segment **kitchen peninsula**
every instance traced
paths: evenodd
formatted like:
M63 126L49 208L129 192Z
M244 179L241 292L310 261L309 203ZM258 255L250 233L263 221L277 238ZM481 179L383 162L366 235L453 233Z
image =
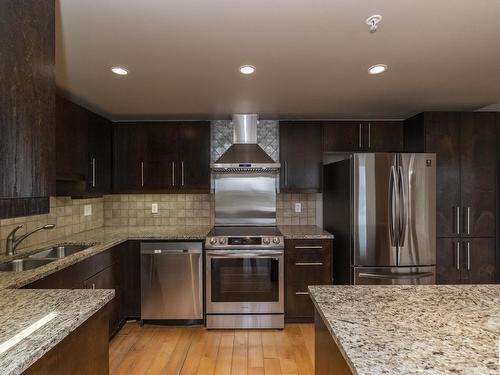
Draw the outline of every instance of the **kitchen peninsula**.
M315 306L316 358L316 374L336 373L373 374L499 374L498 343L500 335L500 285L464 285L458 286L446 285L430 286L314 286L308 287Z

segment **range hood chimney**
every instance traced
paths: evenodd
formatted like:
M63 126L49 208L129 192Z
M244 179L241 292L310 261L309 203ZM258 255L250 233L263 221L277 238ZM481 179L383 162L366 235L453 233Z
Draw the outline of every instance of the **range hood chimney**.
M226 172L243 171L277 171L281 165L274 161L257 143L257 138L258 114L235 114L232 116L233 134L233 145L214 163L211 166L214 171Z

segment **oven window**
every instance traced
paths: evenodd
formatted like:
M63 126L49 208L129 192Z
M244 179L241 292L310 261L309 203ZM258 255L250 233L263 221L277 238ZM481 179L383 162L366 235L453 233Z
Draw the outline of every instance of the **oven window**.
M279 302L279 261L272 258L248 259L231 259L211 258L211 296L212 302Z

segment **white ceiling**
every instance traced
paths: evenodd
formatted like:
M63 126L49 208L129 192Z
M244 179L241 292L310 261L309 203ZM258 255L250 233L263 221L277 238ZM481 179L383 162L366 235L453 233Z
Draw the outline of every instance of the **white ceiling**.
M58 0L56 68L57 84L61 91L114 119L223 118L234 112L254 112L268 118L403 118L424 110L470 110L500 102L500 0L190 0ZM378 32L371 34L363 21L372 14L382 14L383 20ZM366 68L377 63L389 64L389 71L379 76L368 76ZM109 71L111 65L124 65L132 72L126 77L116 76ZM244 64L253 64L258 68L254 76L242 76L237 68Z

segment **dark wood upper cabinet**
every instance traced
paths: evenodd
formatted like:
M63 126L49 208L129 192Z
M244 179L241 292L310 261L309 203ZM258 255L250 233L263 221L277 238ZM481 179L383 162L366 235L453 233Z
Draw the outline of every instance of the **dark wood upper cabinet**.
M282 192L320 192L322 188L322 125L318 122L306 122L280 121L280 153L281 169L280 174L281 182L280 187Z
M323 150L326 152L354 152L363 150L363 141L362 137L363 127L361 122L347 121L329 121L323 123Z
M55 190L55 88L54 67L55 45L55 13L54 0L27 0L22 2L14 1L4 1L0 3L0 48L1 52L0 67L0 144L0 218L46 213L48 209L48 198Z
M425 113L408 120L405 126L405 143L408 151L427 152L437 153L437 175L436 188L437 208L436 221L437 237L496 237L496 204L497 154L496 150L498 125L494 114L477 112L475 113Z
M188 122L179 125L179 142L180 146L179 157L179 171L180 185L183 189L194 190L202 190L209 191L210 187L210 171L209 167L210 161L210 122Z
M403 151L403 122L399 121L323 121L324 142L323 147L325 152L399 152Z
M210 191L210 171L209 167L210 157L210 127L209 122L139 122L135 123L115 123L114 128L114 192L153 192Z
M104 118L64 98L57 96L56 103L56 120L57 126L56 135L57 161L56 165L57 195L67 195L79 197L86 197L100 195L111 191L111 122Z

